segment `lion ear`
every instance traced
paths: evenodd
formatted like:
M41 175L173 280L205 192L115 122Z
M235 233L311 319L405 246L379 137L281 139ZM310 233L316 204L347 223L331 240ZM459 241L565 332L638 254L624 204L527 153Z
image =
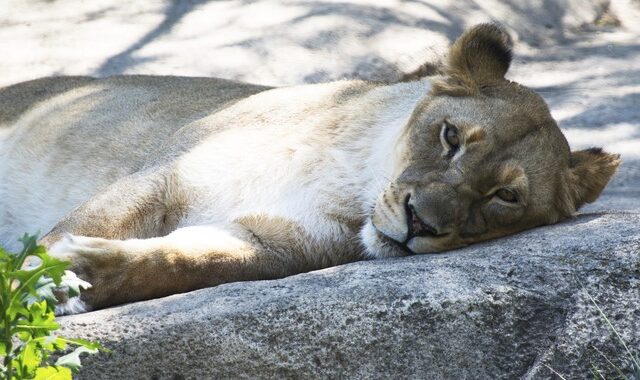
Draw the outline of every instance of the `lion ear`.
M464 82L473 81L477 86L503 79L509 68L512 58L512 47L513 43L511 37L503 27L495 23L475 25L459 37L452 46L449 52L449 74Z
M586 203L594 202L598 197L615 172L621 161L619 154L610 154L603 152L601 148L593 148L585 150L571 152L569 172L570 191L576 210Z

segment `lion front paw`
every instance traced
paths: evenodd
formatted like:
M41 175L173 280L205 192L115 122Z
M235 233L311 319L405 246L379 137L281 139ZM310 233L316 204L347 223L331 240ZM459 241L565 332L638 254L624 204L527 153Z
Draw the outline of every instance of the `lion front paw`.
M115 241L107 239L66 234L61 240L53 244L49 249L49 254L54 257L61 259L72 260L77 256L102 255L114 249Z
M126 258L121 246L120 241L99 238L80 236L76 236L68 234L63 239L51 246L49 250L50 255L59 259L69 261L72 263L69 269L75 273L81 278L89 282L102 272L107 271L120 269L126 260Z
M72 314L84 312L100 306L119 288L119 276L126 265L126 256L121 247L120 241L81 236L75 236L69 234L51 246L49 250L50 255L59 259L72 262L69 268L80 279L90 283L90 288L84 290L80 297L66 298L67 290L62 288L57 294L60 302L56 308L56 314Z

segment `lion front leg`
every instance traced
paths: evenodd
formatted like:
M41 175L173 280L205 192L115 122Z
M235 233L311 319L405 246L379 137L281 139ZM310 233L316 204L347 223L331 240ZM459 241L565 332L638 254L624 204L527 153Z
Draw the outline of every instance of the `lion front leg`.
M278 278L312 269L304 262L299 259L303 256L286 253L286 247L278 248L278 242L268 243L240 225L230 227L204 226L181 228L164 237L144 239L114 240L68 235L50 248L51 255L72 261L71 270L84 280L92 284L91 288L84 291L79 299L68 300L59 307L59 314L69 314L129 302L155 298L230 282L239 281Z

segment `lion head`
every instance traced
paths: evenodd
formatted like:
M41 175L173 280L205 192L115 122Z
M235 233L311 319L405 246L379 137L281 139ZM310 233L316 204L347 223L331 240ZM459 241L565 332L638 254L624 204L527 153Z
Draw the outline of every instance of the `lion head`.
M451 47L443 76L433 78L430 93L418 103L400 138L394 172L388 184L379 196L371 217L361 233L369 254L379 257L442 251L510 234L537 226L554 223L569 217L581 206L596 199L612 176L620 162L619 155L608 154L597 148L572 152L543 99L531 90L505 78L511 59L511 38L499 25L483 24L466 31Z

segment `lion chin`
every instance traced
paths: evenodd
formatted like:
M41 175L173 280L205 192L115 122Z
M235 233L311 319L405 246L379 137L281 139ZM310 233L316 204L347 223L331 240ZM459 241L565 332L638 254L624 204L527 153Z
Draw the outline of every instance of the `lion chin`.
M405 247L378 231L370 220L367 221L360 232L360 238L365 248L365 252L366 258L375 259L393 257L400 257L408 255L412 253Z

